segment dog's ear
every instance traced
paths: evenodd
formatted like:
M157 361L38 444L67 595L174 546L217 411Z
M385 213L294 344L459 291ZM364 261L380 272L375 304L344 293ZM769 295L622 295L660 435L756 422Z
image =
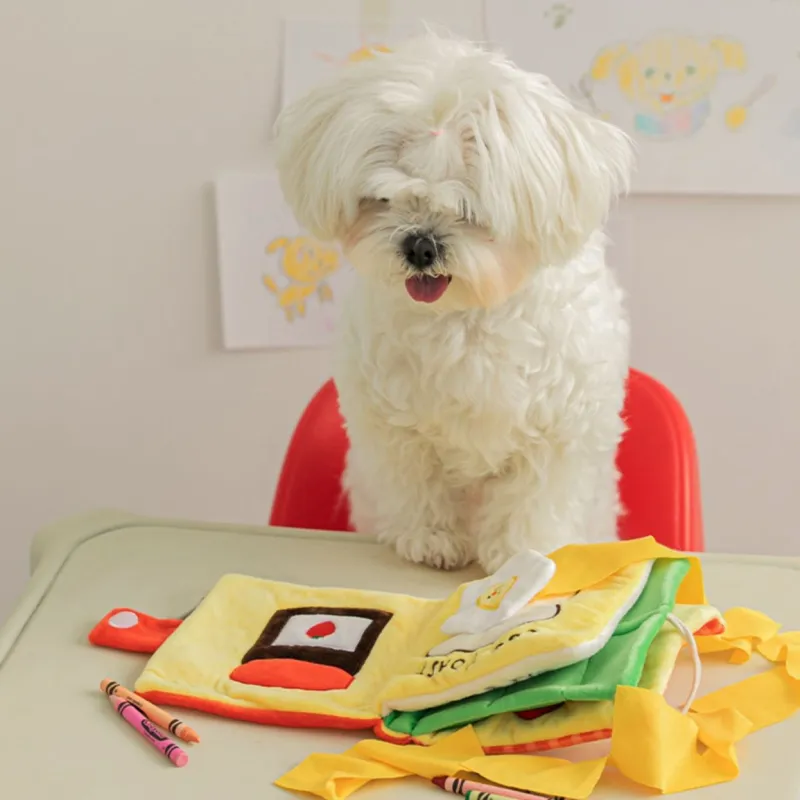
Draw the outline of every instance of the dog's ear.
M613 201L618 194L627 190L633 162L633 146L629 137L619 128L575 107L551 82L542 76L526 75L519 97L510 96L507 109L500 108L500 123L505 131L506 151L503 156L511 166L511 180L505 190L513 193L517 219L517 232L537 246L542 264L566 263L580 251L594 231L603 226Z
M275 126L275 139L278 170L283 193L297 220L320 241L341 240L357 216L359 201L358 192L353 190L353 183L363 165L358 162L365 154L353 140L356 133L365 129L364 121L370 114L361 107L364 89L357 76L370 67L368 61L342 67L333 82L319 86L285 108L279 116Z

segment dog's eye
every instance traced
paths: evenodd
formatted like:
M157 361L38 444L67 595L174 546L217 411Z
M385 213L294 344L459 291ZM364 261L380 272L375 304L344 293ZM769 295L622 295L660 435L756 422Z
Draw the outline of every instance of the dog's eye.
M388 198L379 198L372 196L364 196L359 201L359 207L362 209L375 209L377 205L382 207L387 206L390 202Z

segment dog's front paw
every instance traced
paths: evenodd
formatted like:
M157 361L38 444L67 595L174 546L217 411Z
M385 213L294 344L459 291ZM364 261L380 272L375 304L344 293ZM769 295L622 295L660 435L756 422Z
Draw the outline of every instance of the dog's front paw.
M484 535L479 542L477 549L477 559L479 564L487 574L492 574L501 568L508 560L522 551L532 549L544 555L548 555L567 544L582 544L587 542L585 538L576 536L564 531L553 531L549 536L541 534L533 536L518 535L514 536L500 534L494 537Z
M465 536L460 536L450 531L434 530L402 535L395 540L394 546L398 555L411 562L425 564L437 569L448 570L460 569L473 561L475 556Z

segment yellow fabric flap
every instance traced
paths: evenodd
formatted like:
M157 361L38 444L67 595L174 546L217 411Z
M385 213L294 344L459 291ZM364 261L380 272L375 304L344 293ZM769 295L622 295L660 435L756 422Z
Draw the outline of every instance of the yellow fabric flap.
M719 635L698 638L698 648L701 654L709 653L730 652L730 662L740 664L748 661L754 649L762 642L774 639L781 626L762 613L746 608L736 607L725 612L725 632Z
M548 556L556 565L555 574L539 596L543 597L573 593L595 585L633 563L664 558L690 560L690 569L683 581L676 598L677 603L699 605L706 604L702 570L699 559L661 545L652 536L638 539L594 544L568 545L555 551Z
M757 643L758 650L765 658L777 663L785 663L788 674L796 680L800 680L800 631L790 631L775 636L767 640Z

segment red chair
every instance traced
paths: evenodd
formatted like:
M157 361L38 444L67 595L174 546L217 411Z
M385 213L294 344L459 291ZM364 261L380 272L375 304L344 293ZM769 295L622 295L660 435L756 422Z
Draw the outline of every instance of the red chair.
M621 499L627 512L620 520L619 535L622 540L650 534L663 544L678 550L701 552L704 548L698 462L691 426L680 403L665 386L643 373L631 369L624 412L628 429L618 451ZM333 381L327 381L308 405L295 430L286 454L269 521L272 526L337 531L352 531L347 502L340 485L348 443L338 407L338 395Z
M632 369L629 374L624 414L628 429L619 447L617 459L620 474L620 495L627 513L620 519L619 538L630 539L649 534L663 544L677 550L699 552L704 551L704 542L698 458L691 426L683 408L675 396L662 384L646 374Z

